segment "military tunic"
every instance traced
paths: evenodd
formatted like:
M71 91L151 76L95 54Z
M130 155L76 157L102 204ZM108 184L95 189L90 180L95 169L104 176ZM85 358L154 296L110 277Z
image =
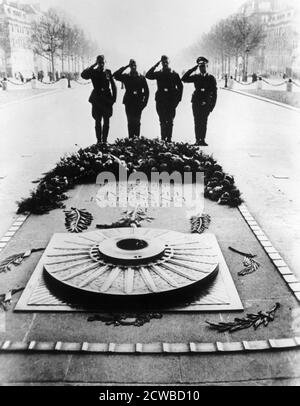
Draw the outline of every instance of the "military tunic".
M92 115L95 120L95 129L98 142L102 142L106 143L107 141L109 130L110 118L113 112L113 105L116 101L117 93L116 86L110 70L100 70L92 68L88 68L83 71L81 75L83 79L90 80L92 81L94 88L90 96L89 101L92 105ZM103 129L102 126L102 120L103 122Z
M191 74L194 72L194 68L186 72L182 77L182 81L186 83L194 83L195 87L195 91L192 98L193 113L194 117L196 141L199 142L204 142L206 137L207 129L208 118L210 113L214 110L216 104L217 98L217 84L216 80L214 76L207 73L203 74Z
M135 74L125 74L123 73L127 67L123 67L116 71L113 75L115 79L123 83L124 83L126 91L124 96L123 103L125 107L128 123L128 130L129 138L138 137L140 136L141 119L142 111L147 105L149 98L149 90L147 82L144 76L137 73Z
M182 98L183 86L178 74L170 69L163 69L160 71L155 72L155 67L153 67L146 73L146 78L152 80L157 80L156 105L157 112L160 120L161 132L161 139L170 142L172 138L173 124L176 113L176 109Z

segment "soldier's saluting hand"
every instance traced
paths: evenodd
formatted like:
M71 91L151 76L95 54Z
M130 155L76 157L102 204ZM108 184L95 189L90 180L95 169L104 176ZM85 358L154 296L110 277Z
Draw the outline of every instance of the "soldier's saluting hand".
M185 73L182 78L182 81L186 83L194 83L195 87L195 91L192 98L192 103L195 126L196 144L198 145L205 146L209 145L205 141L207 130L208 115L214 110L217 99L217 83L215 77L207 73L207 66L209 61L203 57L199 57L197 60L197 65L192 68ZM199 73L193 73L199 70Z
M178 73L170 69L169 64L169 58L163 54L160 61L158 62L147 72L146 77L148 79L157 81L156 103L156 107L160 122L161 130L161 139L170 143L172 139L173 125L174 119L176 115L176 109L182 98L183 86ZM163 68L159 71L155 71L161 63Z
M124 83L126 91L124 96L123 103L125 105L125 109L127 117L128 125L128 130L129 138L140 137L141 118L142 112L147 105L149 98L149 90L147 82L144 76L138 73L137 69L137 65L135 60L131 59L128 65L121 68L115 72L113 76L118 81ZM123 73L129 68L130 68L130 73Z

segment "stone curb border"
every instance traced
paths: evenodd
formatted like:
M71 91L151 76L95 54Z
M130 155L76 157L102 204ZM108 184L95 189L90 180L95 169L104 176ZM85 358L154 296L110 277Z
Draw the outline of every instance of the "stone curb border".
M239 94L253 98L270 103L296 112L300 113L300 109L277 101L260 96L254 94L248 93L238 90L231 89L223 87L220 88L223 90L233 92Z
M241 214L249 226L275 267L282 277L298 301L300 303L300 282L283 259L277 250L273 246L272 244L248 210L247 205L243 204L238 208Z
M81 343L63 342L41 342L37 341L23 342L18 342L4 341L0 343L0 353L20 352L35 353L41 352L62 353L74 352L77 353L91 353L114 354L140 354L144 355L151 354L178 354L223 353L248 352L286 350L291 349L300 348L300 337L292 338L261 340L255 341L227 342L201 343L197 343L193 342L189 343L125 343L121 344L115 343L91 343L85 342Z
M21 227L27 219L29 216L29 214L25 215L19 215L15 220L3 237L0 238L0 252L5 249L7 245Z

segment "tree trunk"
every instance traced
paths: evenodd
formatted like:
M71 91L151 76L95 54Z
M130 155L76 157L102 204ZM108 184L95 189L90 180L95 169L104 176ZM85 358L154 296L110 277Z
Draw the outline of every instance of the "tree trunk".
M223 78L224 72L224 56L222 51L221 56L221 74Z
M54 52L51 52L51 62L52 76L53 76L52 79L54 82L55 78L55 67L54 56Z
M236 54L235 59L235 72L234 76L235 80L237 80L238 70L239 69L238 62L238 54Z
M62 70L62 73L64 73L64 51L62 50L61 60L62 64L61 66Z
M243 64L243 81L246 82L247 82L248 78L248 52L246 52L244 53Z
M8 53L4 52L4 71L6 79L7 77L7 70L8 72L7 65L7 54Z

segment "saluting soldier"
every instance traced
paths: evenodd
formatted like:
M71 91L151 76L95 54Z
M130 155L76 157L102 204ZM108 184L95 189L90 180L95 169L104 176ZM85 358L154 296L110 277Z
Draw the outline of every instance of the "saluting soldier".
M164 55L159 62L154 65L146 74L146 78L152 80L157 80L157 85L158 89L156 93L156 107L160 122L161 130L161 139L170 143L172 139L173 125L174 119L176 115L176 109L182 98L183 86L178 73L170 69L169 64L169 58ZM163 68L159 71L155 71L161 63Z
M105 68L105 57L101 54L92 66L84 70L81 75L83 79L92 80L94 88L90 96L89 101L92 105L92 115L95 121L96 136L99 143L107 143L110 123L110 118L113 112L113 105L116 101L117 95L117 90L111 71Z
M147 106L149 98L149 90L147 82L144 76L138 73L137 69L137 65L135 60L131 59L128 65L121 68L114 73L113 77L124 84L126 91L124 96L123 103L124 104L128 122L128 130L129 138L140 137L141 117L143 109ZM123 73L129 68L130 68L130 73Z
M182 81L186 83L194 83L195 87L195 91L192 98L192 103L195 125L196 145L204 146L208 146L205 140L206 138L208 118L210 114L214 109L217 101L217 83L215 77L207 72L207 66L209 62L206 58L200 56L197 60L197 65L185 73L182 78ZM199 73L193 74L197 69L199 69Z

